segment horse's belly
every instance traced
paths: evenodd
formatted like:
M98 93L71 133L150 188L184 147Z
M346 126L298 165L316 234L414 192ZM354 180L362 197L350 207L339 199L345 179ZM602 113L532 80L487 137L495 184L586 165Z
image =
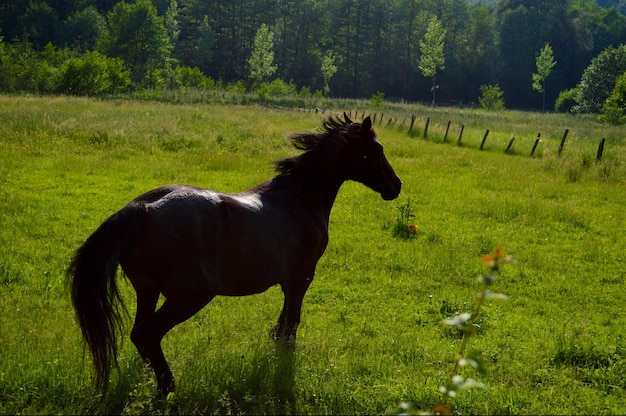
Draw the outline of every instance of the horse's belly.
M255 294L263 292L271 287L284 281L288 278L289 273L286 269L286 263L275 257L263 256L260 258L256 256L248 256L242 255L239 259L233 260L227 258L219 260L221 266L218 277L220 286L218 294L228 296L241 296Z

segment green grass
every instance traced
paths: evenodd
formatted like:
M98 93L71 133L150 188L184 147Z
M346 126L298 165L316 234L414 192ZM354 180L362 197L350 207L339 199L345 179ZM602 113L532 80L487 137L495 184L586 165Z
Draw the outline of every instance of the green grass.
M191 104L0 96L0 414L50 414L240 413L377 414L394 412L402 401L411 401L415 408L429 410L439 399L437 388L448 380L461 338L440 324L444 318L471 309L481 268L479 257L499 245L520 262L501 271L497 289L510 297L508 304L488 304L481 314L481 330L472 338L470 348L482 351L490 371L479 379L490 389L462 392L455 401L460 413L521 414L618 414L626 412L626 319L624 314L626 274L626 181L623 138L586 118L505 112L498 115L472 110L435 109L428 141L395 128L378 128L389 160L405 183L400 199L388 203L360 184L348 183L341 189L331 218L330 242L305 301L297 348L293 355L277 349L267 336L283 304L279 288L246 298L217 298L193 318L171 331L162 343L180 388L165 404L154 399L155 382L126 336L108 396L100 397L91 387L92 365L83 348L63 275L73 252L104 219L140 193L165 183L188 183L228 192L244 190L273 175L271 161L294 154L284 135L317 128L323 115L250 106ZM539 158L529 158L520 146L516 155L505 155L496 137L529 136L537 129L545 131ZM393 237L399 209L410 198L419 232L411 239ZM469 119L466 145L441 144L447 118ZM602 162L595 163L596 132L611 139ZM564 128L571 129L565 153L559 158L554 152ZM123 278L122 291L132 315L135 292ZM495 139L481 152L477 148L487 127ZM357 109L350 101L339 111ZM593 130L593 140L583 137Z

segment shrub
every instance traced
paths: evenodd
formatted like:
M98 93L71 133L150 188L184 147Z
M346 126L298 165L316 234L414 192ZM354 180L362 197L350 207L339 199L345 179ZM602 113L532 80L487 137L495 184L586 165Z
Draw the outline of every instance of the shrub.
M201 72L199 68L195 67L180 66L175 69L175 78L177 83L182 87L187 87L185 88L193 87L201 89L215 89L215 82L212 78L208 77Z
M404 239L409 239L414 238L418 230L417 224L411 223L411 219L415 217L415 206L409 197L407 202L396 207L399 214L393 227L393 236Z
M497 83L496 85L484 85L480 86L480 92L481 94L478 99L481 107L487 110L500 110L504 109L504 105L503 92Z
M624 72L618 79L611 95L606 101L602 109L602 114L600 117L600 121L601 121L616 125L620 125L626 123L626 72Z
M620 106L616 103L609 99L605 104L602 110L602 114L597 118L601 122L608 123L614 125L621 125L626 123L625 108Z
M28 42L4 43L0 36L0 90L9 92L24 91L39 93L48 93L56 91L60 78L59 66L66 60L71 58L72 52L68 49L58 49L51 44L47 44L42 51L35 51Z
M248 91L243 81L237 81L233 83L231 83L226 85L226 91L236 94L244 94Z
M579 93L578 88L573 88L567 90L561 91L555 103L555 111L561 113L571 113L573 109L577 104L576 98Z
M617 47L610 46L593 59L587 68L583 72L578 88L576 111L584 113L600 113L605 102L611 95L616 85L616 81L626 70L626 44L622 44Z
M124 68L122 61L118 58L109 58L98 52L87 52L83 56L69 59L61 65L61 70L60 83L58 88L58 92L77 95L99 95L107 93L124 92L130 85L130 72Z
M282 79L277 79L269 83L261 83L258 88L257 92L260 98L275 97L282 97L290 95L297 95L297 89L295 85L291 83L285 83Z
M375 108L379 108L383 106L385 102L385 94L379 91L372 95L372 96L369 101L370 105Z

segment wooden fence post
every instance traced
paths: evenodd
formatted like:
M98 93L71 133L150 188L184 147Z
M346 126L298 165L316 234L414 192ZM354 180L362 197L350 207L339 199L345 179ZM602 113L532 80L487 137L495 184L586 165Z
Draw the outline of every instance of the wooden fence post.
M411 118L411 122L408 134L410 136L412 135L413 127L416 119L416 115L412 115Z
M515 137L512 137L508 144L508 145L505 150L505 153L509 153L511 151L513 144L515 140Z
M464 129L464 125L461 126L461 127L459 136L457 144L458 145L460 146L461 145L461 141Z
M540 141L540 133L538 133L538 135L532 149L530 156L533 157L536 149Z
M423 137L426 139L427 137L428 129L430 121L430 117L427 117L426 123L425 125Z
M562 152L565 142L569 132L569 129L566 129L561 140L558 150L558 155L560 156Z
M480 146L480 147L481 152L484 148L484 145L486 141L487 137L489 133L489 132L488 128L485 133L481 143Z
M447 140L447 138L451 122L452 121L448 121L446 129L443 140L444 144Z
M605 143L605 138L602 138L599 144L597 152L596 159L597 162L601 161L603 154L604 147Z

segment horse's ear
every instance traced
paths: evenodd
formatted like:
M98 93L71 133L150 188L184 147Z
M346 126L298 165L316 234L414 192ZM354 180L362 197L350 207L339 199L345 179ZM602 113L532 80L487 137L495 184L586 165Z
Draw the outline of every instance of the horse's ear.
M370 116L368 116L362 121L360 132L363 133L368 133L370 132L372 128L372 124Z
M344 116L345 122L349 124L353 123L353 122L349 117L346 112L344 112Z

